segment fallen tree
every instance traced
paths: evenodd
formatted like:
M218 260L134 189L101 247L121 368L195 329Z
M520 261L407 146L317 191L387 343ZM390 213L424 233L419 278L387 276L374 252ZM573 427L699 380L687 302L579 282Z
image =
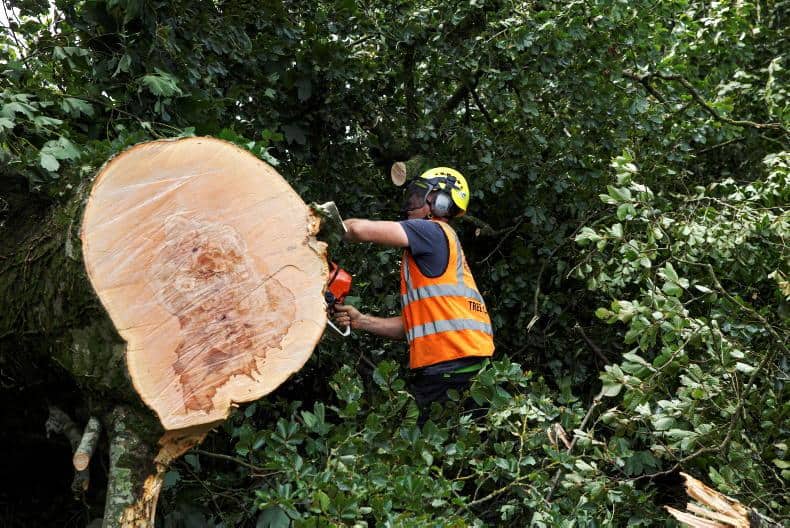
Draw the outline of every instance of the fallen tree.
M48 338L29 341L36 354L53 356L79 383L90 418L84 430L70 419L51 429L66 434L72 445L79 486L87 486L87 470L102 427L109 437L110 470L103 526L153 526L157 498L166 467L174 459L200 442L211 428L225 419L236 404L255 400L272 391L305 363L323 332L326 319L322 293L326 275L325 245L314 238L320 221L273 168L231 143L205 137L141 143L111 160L101 170L90 187L84 186L67 204L52 208L32 232L22 233L11 258L3 261L2 293L17 308L4 316L3 329L8 332L23 330ZM31 298L30 285L41 294ZM42 350L43 342L55 344Z

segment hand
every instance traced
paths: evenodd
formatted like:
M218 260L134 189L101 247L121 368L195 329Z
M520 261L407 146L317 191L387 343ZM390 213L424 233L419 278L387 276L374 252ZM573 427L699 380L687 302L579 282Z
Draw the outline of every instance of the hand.
M343 327L349 326L353 329L359 329L364 315L354 307L350 305L334 304L334 320L337 325Z

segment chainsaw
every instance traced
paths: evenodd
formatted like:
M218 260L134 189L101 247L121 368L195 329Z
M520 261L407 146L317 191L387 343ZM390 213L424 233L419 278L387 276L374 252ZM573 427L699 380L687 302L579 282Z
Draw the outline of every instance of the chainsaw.
M327 322L330 326L342 336L347 337L351 332L351 326L342 331L332 322L331 318L335 312L335 305L344 303L346 297L350 292L352 284L352 276L334 262L329 262L329 276L325 293L325 297L329 318Z
M342 331L333 323L331 319L335 312L335 304L342 304L351 290L352 278L350 274L328 258L329 271L325 293L328 315L328 324L343 337L347 337L351 332L350 326ZM335 247L341 243L344 235L347 231L336 205L333 201L322 204L311 204L311 208L321 219L319 238L326 242L330 247Z

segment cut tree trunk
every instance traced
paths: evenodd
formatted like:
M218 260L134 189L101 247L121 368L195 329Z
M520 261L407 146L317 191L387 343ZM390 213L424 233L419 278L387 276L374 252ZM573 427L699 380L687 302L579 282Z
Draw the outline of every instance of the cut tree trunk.
M66 410L87 421L90 416L98 417L109 440L111 464L103 525L152 527L161 480L170 461L195 445L239 403L257 399L273 390L304 365L325 328L326 316L323 294L327 272L324 244L314 239L320 222L281 176L253 155L229 143L209 138L191 138L139 144L118 155L101 169L92 185L79 184L68 201L45 201L24 193L6 196L13 210L0 234L0 295L6 302L0 314L0 358L24 358L31 368L17 371L31 384L42 378L35 366L46 365L54 379L67 370L82 392L82 401ZM85 432L86 452L74 458L81 467L95 440L95 422ZM83 433L73 422L68 430L78 444ZM93 456L107 456L102 442Z
M226 419L232 403L252 401L272 391L305 363L323 332L327 316L321 299L326 277L325 247L314 238L319 222L285 180L267 164L232 144L210 138L191 138L174 141L158 141L136 145L108 163L96 179L85 210L81 233L85 266L93 286L127 346L126 358L131 381L144 402L156 412L165 429L179 429Z
M323 332L327 318L322 296L327 274L325 245L315 239L320 221L278 173L253 155L227 142L209 138L190 138L146 143L131 148L109 162L98 174L86 204L81 231L83 258L88 277L126 347L125 355L129 378L141 399L155 412L165 432L156 445L145 430L144 419L133 408L115 407L106 426L110 434L110 474L103 526L152 527L165 469L172 459L199 443L211 427L226 418L235 404L255 400L273 390L305 364Z

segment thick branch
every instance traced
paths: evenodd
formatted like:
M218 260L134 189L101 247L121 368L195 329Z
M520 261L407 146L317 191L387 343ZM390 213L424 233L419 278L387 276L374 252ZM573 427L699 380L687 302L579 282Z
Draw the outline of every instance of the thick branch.
M103 528L138 527L153 527L157 498L164 470L154 464L154 445L143 437L141 429L144 425L131 409L124 407L116 407L112 412L108 426L108 432L110 439L110 468L104 515Z
M72 451L76 450L80 444L81 436L79 428L73 420L63 411L57 407L53 406L49 406L49 416L45 424L45 428L48 434L52 433L63 434L69 441ZM88 489L90 480L90 474L88 468L86 467L81 470L76 471L71 485L72 491L76 494L84 493Z
M78 446L73 457L73 463L75 468L79 471L86 469L89 463L99 439L101 431L101 424L97 417L91 417L87 424Z

